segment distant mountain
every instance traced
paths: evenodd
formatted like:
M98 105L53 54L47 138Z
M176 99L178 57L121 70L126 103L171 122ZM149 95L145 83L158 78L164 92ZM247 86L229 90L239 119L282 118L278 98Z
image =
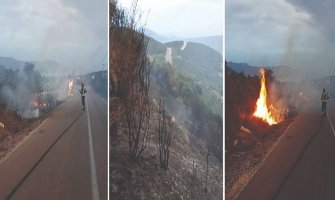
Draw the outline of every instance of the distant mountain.
M39 71L41 74L46 75L53 75L61 73L63 74L65 69L66 71L67 69L63 67L62 68L60 64L55 61L51 60L41 61L24 61L18 60L14 58L10 57L0 57L0 65L1 65L8 69L14 69L12 70L22 69L25 65L26 63L30 63L35 65L35 69Z
M159 42L164 43L176 40L180 40L180 38L173 36L164 36L153 31L149 29L145 29L145 34L151 38L153 38L155 40Z
M252 76L259 75L259 68L261 67L258 67L252 66L246 63L238 63L230 62L230 60L227 64L228 68L229 67L236 72L240 73L242 72L245 74L243 75L249 76L247 75Z
M16 60L15 58L9 57L0 57L0 65L1 65L8 69L12 69L14 70L23 68L26 63L25 61Z
M193 38L180 38L173 36L164 36L153 31L149 29L145 29L145 34L149 37L161 43L165 43L175 41L184 41L198 43L203 44L215 50L221 54L222 56L223 54L223 36L218 35L216 36L199 37Z
M222 55L223 55L223 36L210 36L208 37L200 37L196 38L184 39L187 41L194 42L206 45L206 46L210 47L218 52Z
M230 75L238 73L232 69L228 66L226 66L225 69L226 76L228 73Z
M299 81L305 78L303 75L303 73L289 66L280 65L278 66L264 67L267 69L271 69L273 72L277 80L284 81ZM227 65L229 67L233 70L239 73L243 72L246 76L259 76L259 71L261 67L259 66L252 66L246 63L240 63L228 62Z

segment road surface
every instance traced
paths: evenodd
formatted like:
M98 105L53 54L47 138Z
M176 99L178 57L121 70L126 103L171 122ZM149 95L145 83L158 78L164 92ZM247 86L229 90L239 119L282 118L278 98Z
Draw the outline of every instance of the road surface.
M263 163L253 178L239 196L239 200L251 199L260 200L274 199L283 200L297 200L301 199L306 200L329 200L335 200L335 132L334 128L335 122L335 102L331 101L328 106L328 116L322 117L320 114L321 105L314 104L314 106L306 109L292 122L277 145Z
M65 99L65 102L51 112L49 117L7 158L0 163L0 199L27 200L74 200L107 199L107 169L108 163L107 150L107 103L101 97L94 93L92 89L88 88L88 92L86 97L87 105L86 111L82 112L81 100L78 91L74 96L70 96Z

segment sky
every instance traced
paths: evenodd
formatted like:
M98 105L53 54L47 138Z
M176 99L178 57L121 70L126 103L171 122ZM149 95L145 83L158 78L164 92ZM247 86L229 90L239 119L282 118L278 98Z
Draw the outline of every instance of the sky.
M87 1L73 0L1 0L0 13L0 56L7 57L11 57L25 61L35 61L52 60L57 62L64 66L73 69L73 67L79 68L83 71L90 71L93 65L99 62L107 52L108 40L108 15L108 0L87 0Z
M182 38L191 38L218 35L222 35L223 31L223 0L138 0L138 7L142 14L142 24L144 24L146 28L151 30L162 36ZM133 0L119 0L120 4L125 8L130 8Z
M320 77L335 73L335 25L334 21L335 13L335 1L329 0L270 0L226 0L225 9L225 42L226 46L225 51L227 61L242 62L257 66L265 66L288 65L301 71L309 77Z

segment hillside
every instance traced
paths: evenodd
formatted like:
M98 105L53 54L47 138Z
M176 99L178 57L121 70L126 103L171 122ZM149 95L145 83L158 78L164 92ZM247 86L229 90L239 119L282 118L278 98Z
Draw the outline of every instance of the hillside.
M197 43L205 45L213 49L223 55L223 36L221 35L209 36L201 37L187 38L183 38L172 36L165 36L155 32L155 31L149 29L145 29L145 34L152 39L161 43L166 43L176 41L184 41Z
M184 40L188 41L203 44L215 50L221 54L222 56L223 54L223 37L221 36L210 36L206 37L202 37L186 39Z
M216 52L210 48L204 45L195 43L190 43L186 44L180 41L163 44L151 39L148 46L148 51L153 63L153 68L151 74L152 78L151 82L150 95L156 103L160 98L166 103L167 109L176 119L187 135L194 135L202 139L206 136L210 116L213 114L217 116L222 120L222 73L221 69L222 57ZM222 160L222 148L217 150L215 154L217 159ZM169 54L171 58L167 58ZM165 46L165 51L162 50Z
M222 83L222 77L219 76L222 72L222 56L214 50L202 44L190 42L185 43L181 41L174 42L170 42L165 44L167 47L172 48L172 56L173 62L176 68L182 70L184 73L189 74L206 85L215 88L216 90L220 90L220 86ZM182 48L184 44L186 47Z
M25 61L21 61L11 57L1 57L0 55L0 65L3 66L8 69L14 69L12 70L21 69L25 66L26 61L25 63Z
M282 81L300 81L305 78L303 75L303 73L289 66L280 65L278 66L265 66L266 69L270 69L274 72L273 73L277 80ZM245 76L257 76L259 75L259 71L261 66L252 66L246 63L237 63L229 61L228 64L230 68L239 73L243 72Z
M0 55L0 66L4 66L5 68L14 70L23 69L26 64L26 63L30 63L34 65L36 70L38 70L42 75L53 76L57 74L62 74L63 76L64 71L68 71L68 69L67 68L62 66L57 62L52 60L34 61L26 61L18 60L14 58L10 57L1 57Z
M204 193L204 189L206 178L206 145L204 140L201 140L194 135L189 133L183 126L177 125L172 136L169 163L169 169L165 171L159 168L159 155L157 155L157 136L159 113L154 100L151 106L151 126L146 148L140 161L136 163L128 161L128 136L126 132L127 127L121 113L123 112L119 105L118 99L111 99L112 116L111 117L115 119L111 128L111 140L110 157L111 163L110 168L111 184L110 189L112 199L139 199L143 200L168 199L174 199L179 200L183 199L194 200L200 200L223 199L222 187L223 189L223 166L221 161L211 154L209 157L208 193Z
M197 97L198 95L203 103L213 111L221 113L222 107L222 56L214 50L204 45L198 43L178 41L163 44L150 38L148 46L148 53L154 65L154 70L157 69L163 71L170 76L166 82L169 82L176 96L183 96L193 92ZM181 91L178 94L178 86Z
M118 8L116 1L110 1L111 21L109 47L110 71L109 91L110 113L110 146L109 151L110 161L110 199L140 199L144 200L169 199L188 199L192 200L223 199L223 156L222 131L223 123L221 115L213 115L214 111L222 113L222 94L218 88L222 87L218 73L214 76L209 74L220 69L219 65L213 65L202 60L206 54L206 50L216 52L205 45L191 45L183 47L185 52L177 52L182 46L178 43L164 44L151 38L148 45L142 28L134 26L134 16L127 17L124 10ZM203 74L214 77L214 81L221 84L217 86L202 78ZM166 138L164 156L168 155L168 163L162 159L162 138ZM141 147L140 153L136 157L134 151ZM169 136L166 135L169 127ZM204 51L198 49L204 47ZM210 52L207 56L213 56Z

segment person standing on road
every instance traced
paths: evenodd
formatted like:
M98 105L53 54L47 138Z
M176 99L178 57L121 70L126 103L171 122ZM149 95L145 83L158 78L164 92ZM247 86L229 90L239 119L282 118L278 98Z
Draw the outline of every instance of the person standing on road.
M323 113L325 114L327 110L327 109L326 105L327 107L327 102L329 98L328 94L325 89L324 87L323 90L321 97L322 105L322 113Z
M85 110L85 95L87 92L86 88L85 88L83 83L81 83L81 89L79 90L81 95L82 100L83 110Z

